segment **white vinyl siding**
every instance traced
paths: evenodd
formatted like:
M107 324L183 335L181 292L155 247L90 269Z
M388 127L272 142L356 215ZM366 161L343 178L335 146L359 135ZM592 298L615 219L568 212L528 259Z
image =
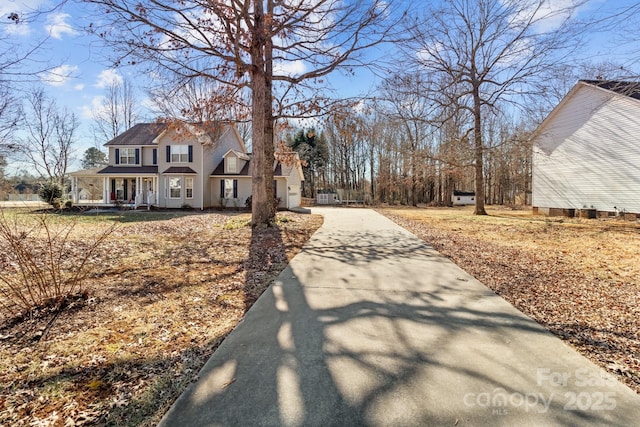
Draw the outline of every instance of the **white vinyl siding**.
M533 206L545 208L593 208L604 211L613 211L617 208L632 212L640 212L640 145L636 139L640 129L640 101L590 86L584 85L562 104L548 120L534 142L533 155Z

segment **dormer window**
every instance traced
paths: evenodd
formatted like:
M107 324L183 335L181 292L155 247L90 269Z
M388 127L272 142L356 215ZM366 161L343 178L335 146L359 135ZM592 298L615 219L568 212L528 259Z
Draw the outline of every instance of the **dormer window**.
M234 156L230 156L225 159L226 167L226 172L229 173L237 173L237 158Z

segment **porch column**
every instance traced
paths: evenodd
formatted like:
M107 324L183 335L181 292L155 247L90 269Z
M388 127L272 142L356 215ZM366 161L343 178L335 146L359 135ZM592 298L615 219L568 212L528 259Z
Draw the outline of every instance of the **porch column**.
M142 188L141 181L141 176L140 178L139 176L135 178L136 186L136 190L134 196L134 205L136 209L141 202L142 201L140 196L141 194L141 186Z
M75 205L78 201L78 179L76 176L72 176L72 192L71 190L72 196L72 201Z
M104 177L103 180L103 203L109 203L109 190L110 192L109 185L109 181L108 177Z

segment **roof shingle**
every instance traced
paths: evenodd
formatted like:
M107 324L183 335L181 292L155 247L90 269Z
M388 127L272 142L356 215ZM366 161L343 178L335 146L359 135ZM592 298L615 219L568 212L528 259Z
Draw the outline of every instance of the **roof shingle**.
M149 145L154 145L153 142L167 127L167 125L163 123L141 123L133 126L133 127L119 135L105 144L105 146L113 146L132 145L136 146Z
M640 100L640 82L621 81L611 80L580 80L582 82L595 86L627 96L636 99Z
M99 174L124 174L129 175L152 174L158 174L158 166L108 166L96 172Z

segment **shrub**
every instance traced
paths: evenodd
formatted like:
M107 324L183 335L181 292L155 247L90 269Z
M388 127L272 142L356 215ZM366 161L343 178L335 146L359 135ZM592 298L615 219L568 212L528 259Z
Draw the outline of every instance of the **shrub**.
M67 200L64 205L65 205L66 210L67 209L71 209L73 205L73 202L71 200Z
M0 209L0 288L0 310L9 317L22 317L34 308L44 306L53 306L55 310L61 310L68 298L82 293L84 280L95 266L93 262L99 248L115 229L115 223L98 233L80 240L72 240L72 233L76 225L76 221L53 221L47 214L39 216L8 214Z
M252 195L249 195L245 201L245 207L249 209L252 209ZM274 200L274 205L276 210L281 202L281 198L277 197L275 197Z
M59 206L63 191L60 185L54 182L48 182L43 184L38 193L39 197L45 202L53 206L57 205Z

